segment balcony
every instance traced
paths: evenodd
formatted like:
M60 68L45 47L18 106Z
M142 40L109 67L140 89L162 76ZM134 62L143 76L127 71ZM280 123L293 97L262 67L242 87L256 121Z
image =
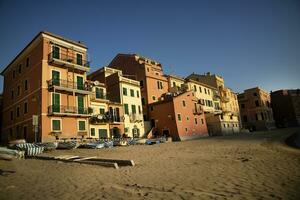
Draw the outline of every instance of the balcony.
M100 114L96 115L93 115L92 118L91 116L89 120L91 124L96 125L106 124L110 122L109 116L108 116L105 114Z
M193 111L194 116L195 115L199 115L203 114L203 108L201 107L197 107L199 108L194 108Z
M221 97L220 96L218 92L214 91L213 92L213 100L216 101L220 100Z
M48 108L48 113L49 115L64 116L71 116L86 117L90 117L92 112L93 112L92 108L81 108L73 106L69 106L55 105L50 105Z
M230 100L230 98L225 96L222 96L221 100L226 103L228 103Z
M73 70L77 70L81 71L88 72L90 71L89 62L85 60L84 60L80 57L72 56L74 55L69 55L64 53L52 51L52 52L48 54L48 62L51 63L65 67L71 68Z
M129 119L131 123L142 122L143 120L143 115L141 114L129 114Z
M47 81L49 91L50 90L55 90L60 91L73 92L83 94L91 94L92 90L91 86L86 84L78 84L75 82L66 80L58 79L52 79Z
M107 97L105 93L95 94L94 93L90 95L90 100L93 101L102 101L100 102L105 101L105 102L109 101L107 98Z

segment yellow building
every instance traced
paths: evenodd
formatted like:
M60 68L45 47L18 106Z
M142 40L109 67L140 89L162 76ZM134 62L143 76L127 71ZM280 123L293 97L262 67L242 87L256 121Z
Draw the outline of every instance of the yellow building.
M91 84L92 85L93 85L92 89L92 93L89 97L90 101L90 107L93 111L92 115L89 120L89 133L88 137L97 139L106 138L111 138L111 134L110 132L109 125L110 119L108 113L108 105L109 101L106 96L106 89L104 84L97 81L96 81Z
M107 97L110 101L119 103L123 105L124 116L122 120L124 123L124 129L123 133L129 137L140 137L144 136L145 132L141 97L140 82L124 77L122 71L112 68L104 67L88 76L93 80L97 80L100 82L105 82L108 93L107 92Z

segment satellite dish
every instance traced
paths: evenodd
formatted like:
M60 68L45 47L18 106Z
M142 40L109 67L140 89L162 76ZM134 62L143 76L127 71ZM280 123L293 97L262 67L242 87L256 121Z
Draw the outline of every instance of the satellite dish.
M97 117L100 121L101 119L102 121L103 117L102 115L98 115Z
M94 81L94 85L96 86L100 84L99 81Z

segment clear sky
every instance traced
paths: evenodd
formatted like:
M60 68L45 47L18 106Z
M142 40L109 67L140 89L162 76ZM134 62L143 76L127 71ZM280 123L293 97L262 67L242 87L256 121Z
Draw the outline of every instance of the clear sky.
M88 45L89 53L93 71L99 67L107 65L117 53L137 53L161 62L165 72L185 76L193 72L201 74L207 72L215 73L224 77L226 85L238 92L251 87L259 86L269 91L284 88L300 88L300 0L226 0L171 1L155 0L119 1L110 0L102 1L81 0L67 1L60 0L43 1L39 0L31 1L0 0L0 70L2 71L12 60L33 38L39 31L46 30L70 39L82 41ZM0 91L2 91L3 83L3 77L0 81Z

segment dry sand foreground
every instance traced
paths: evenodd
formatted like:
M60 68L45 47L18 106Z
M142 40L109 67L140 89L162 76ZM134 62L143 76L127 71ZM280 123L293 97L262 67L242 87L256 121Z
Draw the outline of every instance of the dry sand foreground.
M0 199L134 199L300 199L300 150L291 148L281 142L289 134L300 130L299 129L285 129L268 132L261 132L236 136L218 137L184 142L170 143L150 146L146 145L94 150L79 149L68 151L54 151L51 155L68 154L98 156L111 158L134 159L136 167L122 167L118 170L98 166L29 159L25 160L0 161ZM14 173L3 172L6 170L14 170Z

